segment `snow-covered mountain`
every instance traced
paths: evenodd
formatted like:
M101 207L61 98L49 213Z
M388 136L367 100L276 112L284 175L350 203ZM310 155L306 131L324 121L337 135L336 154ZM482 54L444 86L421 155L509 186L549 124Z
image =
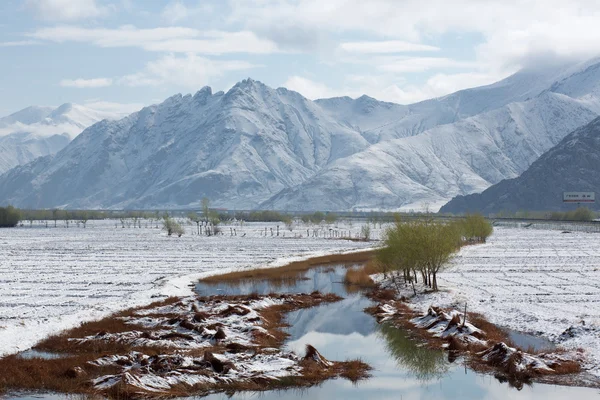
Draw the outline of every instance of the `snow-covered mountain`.
M382 142L350 157L338 161L298 186L284 190L262 205L265 209L310 210L310 204L318 204L322 210L377 209L420 210L427 208L435 212L453 196L481 191L500 180L517 176L542 154L561 140L565 135L599 115L586 107L585 103L560 94L547 92L532 100L521 103L513 103L496 110L450 124L439 126L416 136Z
M576 130L564 138L561 142L539 158L520 176L516 178L502 181L490 187L481 193L464 196L458 196L441 208L442 212L461 213L475 211L488 214L503 211L531 210L536 211L567 210L576 208L577 204L564 204L562 200L564 191L581 192L596 192L599 196L600 179L600 117L590 123ZM598 209L597 203L590 206Z
M67 103L56 108L35 106L29 107L0 119L0 174L18 165L26 164L39 157L54 154L63 148L77 135L86 128L103 119L116 119L124 115L95 110L81 105Z
M383 141L366 150L332 164L299 186L286 189L260 206L265 209L310 210L313 203L323 210L375 209L416 210L428 209L435 211L454 196L480 192L503 179L516 177L524 171L542 154L575 129L586 124L600 114L598 103L600 99L600 61L594 60L555 74L555 82L547 82L546 90L538 85L533 91L521 89L522 93L541 93L529 100L514 103L449 124L437 126L415 136ZM507 80L522 82L513 76ZM505 87L499 83L491 87Z
M440 98L431 99L409 105L402 105L378 101L366 95L358 98L343 97L315 100L330 116L360 132L371 143L377 143L386 140L413 136L440 125L452 123L478 114L499 108L513 102L525 101L537 96L565 76L566 71L570 70L570 66L557 65L539 69L529 69L520 71L494 84L462 90Z
M284 89L272 89L259 82L248 79L239 83L226 93L220 92L213 94L210 88L204 88L194 95L173 96L161 104L148 107L117 122L103 121L87 129L54 157L46 157L31 164L13 169L0 179L0 191L3 195L2 201L29 207L67 206L72 207L184 207L197 204L204 195L222 207L249 208L256 206L284 188L300 184L329 163L367 148L370 143L357 132L342 125L324 113L320 107L295 92Z
M18 165L26 164L39 157L57 153L62 149L70 142L70 138L66 135L39 136L31 133L23 132L19 132L4 136L0 136L0 174Z
M434 211L454 196L480 191L501 180L518 176L536 159L570 132L594 119L600 111L600 73L597 60L573 67L522 71L493 85L461 91L444 97L406 106L380 102L366 96L357 99L341 98L312 101L284 88L273 89L250 79L240 82L227 92L213 93L207 86L194 95L176 95L157 105L147 107L119 121L103 121L88 128L55 156L48 156L0 175L0 204L9 202L22 207L125 208L183 208L197 206L202 197L209 197L216 206L239 209L268 208L287 210L416 209L427 205Z

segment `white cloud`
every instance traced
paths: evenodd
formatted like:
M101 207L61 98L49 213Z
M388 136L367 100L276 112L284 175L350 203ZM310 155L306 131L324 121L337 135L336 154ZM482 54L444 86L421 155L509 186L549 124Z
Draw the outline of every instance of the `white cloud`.
M322 83L314 81L304 77L298 76L290 76L282 86L286 88L297 92L301 94L305 97L313 100L323 98L337 97L341 96L350 95L349 93L345 93L342 91L335 90Z
M106 101L99 99L88 99L82 104L86 107L118 116L125 116L140 110L145 106L145 104L139 103L122 103Z
M81 88L97 88L111 86L113 82L111 78L97 78L87 79L80 78L76 79L67 79L61 80L59 84L64 87Z
M182 1L178 0L169 2L163 9L161 13L161 16L164 21L170 24L174 24L194 17L212 14L214 10L213 5L206 3L198 2L198 4L192 7L186 6Z
M189 11L187 7L179 1L174 1L176 2L171 2L163 9L162 14L163 19L170 23L175 23L185 19L189 17Z
M386 41L371 41L345 42L340 44L339 48L344 51L351 53L375 54L378 53L391 53L414 52L423 52L440 51L439 47L432 46L398 40L390 40Z
M209 31L203 33L201 39L176 39L161 41L150 43L145 46L145 50L169 52L213 54L236 53L244 53L265 54L272 53L277 51L275 44L269 41L259 38L253 33L248 31L238 32Z
M5 136L16 133L27 132L40 137L48 137L54 135L66 133L72 138L81 132L81 128L73 124L65 123L54 125L36 123L27 125L19 122L14 123L0 128L0 136Z
M41 44L41 42L33 40L23 40L19 41L14 41L0 42L0 47L9 47L26 46L37 45Z
M116 29L96 28L85 28L73 26L59 26L48 28L42 28L28 35L37 39L58 42L77 42L90 43L100 47L139 47L149 51L214 54L239 53L248 53L265 54L278 51L276 45L271 41L259 38L253 33L249 31L232 32L224 31L201 31L196 29L181 27L169 27L146 29L141 29L131 26L124 26Z
M410 84L392 74L374 75L345 75L344 84L342 88L332 88L323 83L299 76L290 76L283 85L300 93L310 99L346 96L356 98L365 94L377 99L402 104L409 104L428 99L444 96L462 89L490 84L506 77L506 74L489 74L477 72L466 72L454 74L437 74L431 77L424 83L420 85Z
M494 83L517 71L507 71L505 72L468 72L452 74L442 73L436 74L430 77L427 81L425 87L426 92L432 95L429 97L437 97L452 93L463 89L487 85Z
M381 59L381 63L376 67L380 70L388 72L400 73L413 72L419 72L434 69L465 68L473 68L478 66L478 63L461 61L443 57L414 57L410 58Z
M219 77L230 71L235 71L251 69L259 66L245 61L229 60L214 60L191 54L181 57L170 54L159 59L148 63L143 71L125 76L120 79L119 83L129 86L154 86L168 84L192 89L196 89L208 84L212 78Z
M557 57L583 60L600 54L600 30L597 23L600 18L600 3L596 0L518 0L512 1L480 0L428 0L425 5L422 0L327 0L263 0L258 3L241 0L230 0L233 11L230 20L259 32L267 32L284 22L287 29L311 33L314 39L347 33L361 33L382 38L420 43L426 38L437 37L444 34L460 35L464 33L478 35L483 44L477 48L477 60L483 66L497 68L529 65L531 54L553 54ZM276 35L270 35L271 39L279 43Z
M97 5L95 0L27 0L28 7L34 10L38 17L49 20L74 20L104 16L108 14L108 8Z

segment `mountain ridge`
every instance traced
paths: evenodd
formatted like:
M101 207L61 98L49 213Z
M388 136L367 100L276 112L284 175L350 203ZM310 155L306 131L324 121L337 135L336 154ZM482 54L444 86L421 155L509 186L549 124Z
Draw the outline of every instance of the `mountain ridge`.
M578 206L571 204L562 203L563 192L597 192L600 185L600 179L597 172L600 168L600 117L595 119L588 124L575 130L537 160L521 176L508 180L504 180L488 188L481 193L476 193L465 196L458 196L454 198L441 208L441 212L455 213L474 212L481 212L486 214L506 211L513 212L522 210L537 211L550 211L569 210ZM592 208L598 209L597 204L591 204Z
M89 127L58 153L15 168L0 176L0 201L24 207L117 208L196 208L202 197L209 197L216 206L237 209L272 208L283 210L419 209L428 204L433 212L455 195L480 191L503 179L520 174L538 157L574 129L587 123L598 115L599 92L593 82L600 81L600 75L591 64L565 69L554 68L538 75L530 71L523 71L494 84L406 106L378 101L370 97L321 99L313 102L286 88L274 89L250 78L239 82L226 92L214 92L208 86L193 94L177 94L117 121L101 121Z

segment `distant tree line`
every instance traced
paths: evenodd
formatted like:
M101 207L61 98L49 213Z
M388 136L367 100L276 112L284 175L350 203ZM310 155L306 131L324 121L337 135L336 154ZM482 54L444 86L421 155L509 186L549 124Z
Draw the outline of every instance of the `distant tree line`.
M17 226L21 218L20 210L13 207L9 205L10 206L4 207L0 207L0 227L13 227Z
M336 222L338 218L336 214L330 212L326 213L318 211L312 214L302 215L301 218L302 222L307 223L311 223L318 224L324 221L324 222L328 223L332 223Z
M532 211L522 210L514 212L502 211L495 214L496 217L501 218L514 218L547 220L566 221L592 221L597 217L597 213L586 207L580 207L574 210L566 211L545 212L539 211Z
M255 211L240 213L235 214L236 219L251 222L284 222L291 221L294 217L291 215L285 214L275 211L271 211L265 210L263 211Z

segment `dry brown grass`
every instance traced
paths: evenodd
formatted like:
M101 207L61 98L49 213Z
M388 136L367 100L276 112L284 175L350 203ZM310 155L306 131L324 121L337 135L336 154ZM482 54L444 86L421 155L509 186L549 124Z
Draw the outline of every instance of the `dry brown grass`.
M23 359L14 355L0 359L0 392L24 390L38 390L77 394L92 395L96 393L89 381L96 377L120 372L120 366L100 367L94 366L87 363L107 355L127 354L134 348L113 342L94 341L82 343L72 341L68 339L95 335L100 332L115 333L128 331L134 328L145 332L153 329L126 324L119 318L133 315L136 310L131 309L102 320L88 323L45 340L38 348L46 351L65 354L65 358L53 359ZM274 295L275 297L292 299L283 304L267 308L259 311L267 335L256 334L253 346L246 346L234 343L224 345L217 343L214 347L190 350L185 353L189 356L203 358L213 365L213 369L231 368L227 365L215 365L220 362L211 354L221 354L226 351L239 352L251 349L258 353L265 347L280 347L288 335L284 329L286 325L284 319L286 313L297 309L312 307L323 303L341 300L338 296L331 294L325 295L315 292L310 294L294 295ZM353 379L360 379L366 375L369 368L366 364L337 362L327 371L316 371L303 361L302 368L306 370L306 376L286 378L278 381L261 379L242 382L234 382L223 385L199 385L191 389L187 386L176 387L160 396L188 396L192 393L205 393L209 391L220 390L231 392L242 390L267 390L273 388L301 387L314 385L332 377L343 376ZM140 398L139 389L121 385L113 388L105 394L111 398L119 399ZM199 302L208 301L249 303L249 298L260 298L256 296L217 296L198 298ZM173 353L173 348L152 347L143 349L144 354L151 356ZM248 310L244 305L228 308L219 314L223 316L234 314L246 315ZM180 333L170 333L162 338L192 339L190 335ZM179 299L168 299L162 302L154 303L152 307L178 303ZM198 319L204 320L208 315L195 313ZM180 315L172 319L183 319ZM150 309L150 305L143 308Z
M494 324L488 321L482 314L469 312L467 317L468 321L473 325L485 332L484 340L485 339L496 343L503 342L512 347L516 347L510 340L508 334L503 330ZM521 350L527 350L526 348Z
M367 272L364 269L361 268L357 269L347 269L344 280L345 284L356 285L362 287L372 287L374 284L373 280L372 280Z
M85 362L98 358L102 354L88 354L71 357L47 360L38 358L28 359L23 359L13 355L0 359L0 393L9 390L42 390L69 393L90 393L89 379L92 368L87 366ZM94 373L106 374L117 373L118 367L105 367L101 368L95 367ZM70 373L78 366L82 366L85 373L79 376Z
M560 384L570 383L559 376L569 374L576 374L581 372L581 366L579 362L570 360L553 361L542 354L539 356L555 371L551 372L530 369L523 370L516 367L520 362L523 353L536 354L532 349L521 349L509 340L507 332L488 321L483 315L475 313L468 313L468 321L475 326L485 332L485 336L479 337L499 347L501 342L519 351L509 357L508 362L501 353L487 362L485 362L475 354L480 352L489 351L490 347L471 343L467 344L454 337L450 337L444 340L428 332L426 327L422 329L416 327L409 321L419 314L415 313L410 307L401 301L395 300L385 302L394 306L398 311L393 320L394 324L410 333L412 337L421 338L428 348L439 349L446 343L446 348L449 352L449 360L455 359L459 354L468 355L467 362L471 369L484 373L495 373L498 379L517 388L522 388L524 384L539 380L545 383ZM449 326L461 323L462 319L456 316L450 321ZM375 315L378 311L378 307L370 307L364 311ZM436 312L444 311L436 308ZM555 378L549 378L548 375Z
M262 269L257 269L233 272L225 274L208 277L201 280L202 282L216 284L226 282L237 282L247 280L257 280L280 281L287 278L292 279L298 276L298 273L305 272L314 267L334 264L351 263L359 263L371 260L375 255L376 251L364 251L347 254L338 254L316 257L306 260L293 262L282 267Z
M580 373L582 370L581 365L575 361L561 361L563 362L552 364L551 362L550 367L559 375L573 374Z
M140 308L128 309L97 321L93 321L85 323L75 328L61 332L46 339L36 345L35 349L59 353L72 354L103 353L122 353L130 351L132 348L128 345L111 342L96 341L92 341L75 346L69 339L96 335L100 333L120 333L142 328L136 325L131 324L127 324L120 318L133 316L136 311L151 309L157 307L174 304L181 299L172 297ZM155 329L147 328L143 328L144 331L152 331ZM169 316L167 315L161 314L161 316Z
M376 260L375 259L371 259L362 266L358 268L351 268L346 271L344 282L350 285L355 285L361 287L373 287L376 285L370 277L370 275L376 274L380 272L381 270Z
M207 394L211 392L225 392L227 396L234 398L236 393L252 391L257 392L275 390L302 389L318 385L326 380L341 377L356 382L369 377L371 368L369 365L359 360L352 360L340 362L332 362L332 365L326 368L310 360L304 360L300 363L302 370L302 375L282 377L276 380L259 378L245 381L239 381L226 384L220 383L208 389L198 385L186 391L180 391L180 393L173 392L173 396L185 397L189 396L191 392L201 395ZM285 393L281 393L281 397L285 399Z

